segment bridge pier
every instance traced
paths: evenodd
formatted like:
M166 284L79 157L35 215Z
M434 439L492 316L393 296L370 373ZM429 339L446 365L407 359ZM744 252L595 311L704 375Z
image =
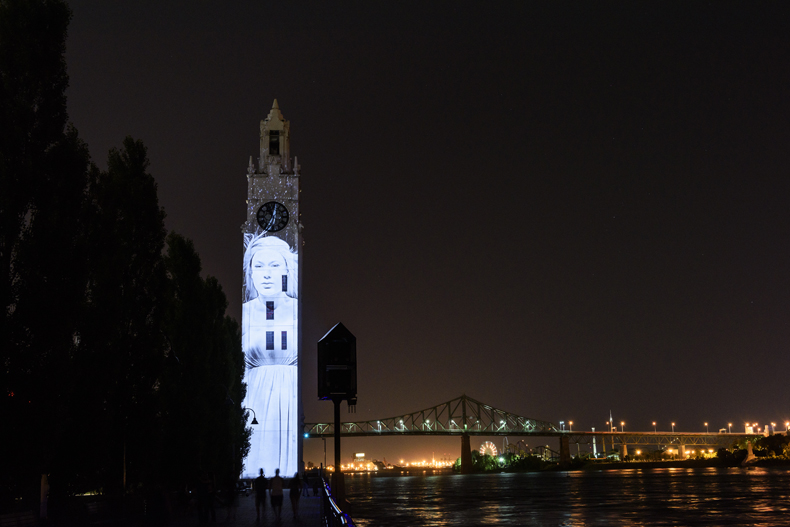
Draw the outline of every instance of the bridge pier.
M565 469L569 467L571 460L569 444L569 440L568 436L560 436L560 446L559 450L560 458L560 462L559 464L561 469Z
M679 444L678 449L678 454L681 459L685 459L686 458L685 445L683 444Z
M628 455L627 444L623 443L621 446L621 461L624 461L627 455Z
M470 474L472 471L472 462L471 447L470 436L467 434L462 434L461 439L462 439L461 452L461 474Z

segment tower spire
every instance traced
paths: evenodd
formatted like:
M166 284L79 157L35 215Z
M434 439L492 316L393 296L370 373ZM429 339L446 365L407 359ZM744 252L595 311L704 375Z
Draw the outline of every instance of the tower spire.
M292 172L289 144L289 123L281 113L277 99L274 99L272 107L267 116L260 124L260 173L277 174L283 172Z

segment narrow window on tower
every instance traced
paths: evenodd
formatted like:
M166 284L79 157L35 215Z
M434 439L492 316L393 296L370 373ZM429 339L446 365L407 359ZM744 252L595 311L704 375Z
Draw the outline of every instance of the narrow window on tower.
M269 132L269 155L271 156L276 155L280 155L279 142L279 131L273 130Z
M274 302L272 301L266 301L266 319L269 320L273 320L274 318Z
M281 334L281 349L286 351L287 347L287 331L282 331Z
M282 290L283 292L287 292L288 288L288 278L286 274L282 275Z
M274 331L267 331L266 334L266 350L274 350Z

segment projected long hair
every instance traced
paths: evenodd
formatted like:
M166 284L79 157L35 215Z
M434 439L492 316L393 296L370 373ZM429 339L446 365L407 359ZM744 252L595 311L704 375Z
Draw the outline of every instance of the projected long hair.
M253 282L252 275L252 259L255 253L261 249L267 249L276 251L284 259L287 270L287 286L286 295L292 298L297 298L298 287L297 286L297 272L298 258L296 253L292 251L289 245L281 239L275 236L245 234L245 250L243 262L244 270L244 301L246 302L257 298L258 294Z

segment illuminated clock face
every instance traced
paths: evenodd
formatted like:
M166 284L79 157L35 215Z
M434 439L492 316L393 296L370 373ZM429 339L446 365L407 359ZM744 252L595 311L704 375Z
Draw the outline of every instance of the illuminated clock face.
M257 212L257 222L265 232L275 232L279 231L285 227L289 220L289 214L287 209L283 204L272 201L262 205Z

